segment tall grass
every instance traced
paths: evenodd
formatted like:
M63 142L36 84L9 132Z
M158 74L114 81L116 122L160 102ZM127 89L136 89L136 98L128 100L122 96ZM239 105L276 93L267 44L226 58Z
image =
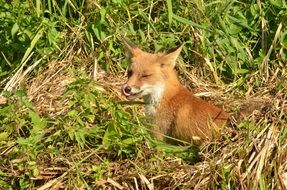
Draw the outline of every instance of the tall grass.
M209 1L170 1L100 0L96 1L56 0L32 1L9 0L0 2L0 93L7 98L7 103L0 105L0 189L88 188L132 188L161 189L165 188L232 189L273 189L284 188L287 163L285 162L286 136L286 92L287 32L286 28L287 6L284 0L257 1L253 0L239 1L231 0ZM123 102L117 90L123 80L127 63L124 57L123 48L118 38L122 35L127 36L144 50L155 52L165 51L180 44L185 44L177 68L183 82L188 85L210 90L216 85L226 93L215 97L220 104L226 99L225 106L236 115L246 106L251 109L251 103L263 108L257 112L236 121L232 129L226 129L227 133L221 142L212 144L199 150L193 147L176 147L155 141L149 134L149 129L138 105ZM270 98L275 99L266 106L260 104ZM255 97L257 101L244 102L251 97ZM207 81L204 85L200 81Z

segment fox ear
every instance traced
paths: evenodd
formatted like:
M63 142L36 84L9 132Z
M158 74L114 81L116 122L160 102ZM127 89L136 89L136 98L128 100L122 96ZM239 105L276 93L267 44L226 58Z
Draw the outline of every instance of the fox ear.
M135 44L132 43L129 39L125 37L121 37L121 40L123 44L125 47L125 53L127 57L128 58L132 58L134 56L135 50L139 49L138 48Z
M174 50L172 50L168 52L164 55L163 56L161 59L161 63L160 63L162 67L167 66L173 69L175 67L176 61L183 47L183 45L181 45L181 46Z

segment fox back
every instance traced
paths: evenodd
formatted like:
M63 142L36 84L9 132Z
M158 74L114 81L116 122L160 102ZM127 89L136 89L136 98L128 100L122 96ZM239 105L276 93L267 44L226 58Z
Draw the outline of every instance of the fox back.
M154 135L158 140L170 141L165 136L170 136L184 141L193 143L198 145L207 140L210 140L220 135L219 130L229 118L229 114L217 107L206 101L196 97L180 83L174 69L177 58L181 51L182 47L179 48L169 53L162 53L152 54L143 51L130 42L125 40L127 58L129 59L128 78L127 82L122 87L122 92L127 98L131 100L139 97L143 97L145 104L145 114L151 117L154 125Z

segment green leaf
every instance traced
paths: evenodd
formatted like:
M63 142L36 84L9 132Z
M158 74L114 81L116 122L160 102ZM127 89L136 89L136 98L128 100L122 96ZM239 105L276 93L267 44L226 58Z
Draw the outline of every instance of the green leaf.
M284 1L285 0L270 0L270 3L275 6L279 8L283 8L285 4Z
M235 23L241 26L246 28L251 31L254 31L252 27L251 29L250 25L249 27L246 20L236 18L230 15L227 15L229 19L233 21Z
M93 123L95 119L95 115L88 115L85 117L89 120L88 121L92 123L92 121Z
M41 133L44 131L42 131L45 126L46 128L47 122L44 118L41 118L35 111L29 110L29 115L31 119L33 124L33 128L32 132L37 133Z
M42 37L44 29L42 29L44 28L40 29L34 37L30 44L30 46L26 51L23 57L22 56L21 64L24 63L31 53L33 49L41 37Z
M249 72L249 70L247 69L238 69L237 72L237 74L244 74Z
M100 18L100 23L103 24L105 23L106 13L107 12L105 8L101 8L100 11L100 16L101 20Z
M15 34L18 32L19 28L19 27L18 23L15 23L12 28L11 31L12 38L14 38Z
M175 20L184 24L190 25L198 28L206 30L211 32L211 30L196 23L192 21L182 17L178 16L174 14L172 16L174 20Z
M21 102L25 105L24 106L31 110L34 110L34 108L32 104L27 98L26 96L25 96L21 98Z
M130 145L134 143L136 141L132 138L129 138L125 139L121 142L126 145Z
M102 145L107 148L107 146L108 148L113 140L113 137L118 134L117 133L117 132L114 124L109 124L106 130L102 141Z
M79 116L78 115L78 111L76 110L72 110L68 112L67 115L71 117Z
M0 132L0 141L4 141L8 139L7 138L9 137L9 134L6 132L2 132L1 134Z

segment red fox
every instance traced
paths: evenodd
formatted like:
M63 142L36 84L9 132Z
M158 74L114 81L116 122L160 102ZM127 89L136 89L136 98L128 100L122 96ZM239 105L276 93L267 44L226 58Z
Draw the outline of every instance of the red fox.
M145 52L140 49L128 40L123 38L123 41L126 47L126 54L129 61L128 72L128 80L122 87L122 93L125 95L127 99L132 100L139 97L143 97L145 105L145 114L151 117L155 128L153 129L155 137L160 140L169 142L168 136L187 142L199 145L203 142L219 136L219 129L229 118L229 114L208 102L196 97L187 89L181 84L174 69L178 57L182 49L182 46L175 50L169 53L161 53L153 54Z

